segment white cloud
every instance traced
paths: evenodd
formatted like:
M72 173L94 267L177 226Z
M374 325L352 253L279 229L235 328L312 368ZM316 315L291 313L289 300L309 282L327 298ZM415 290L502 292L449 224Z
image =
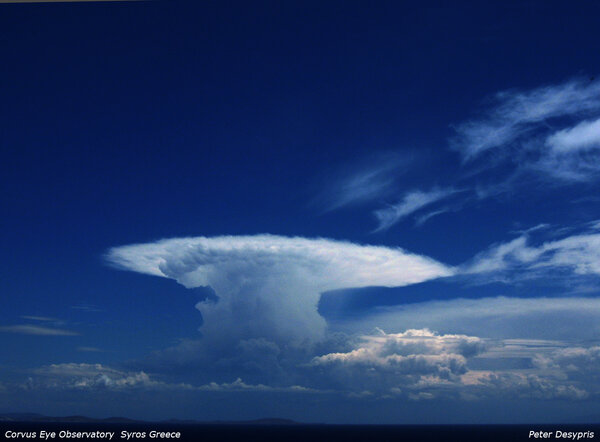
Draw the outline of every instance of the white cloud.
M567 153L575 151L582 151L600 148L600 119L593 121L584 121L571 128L561 130L553 134L546 139L546 144L551 147L554 153L559 154Z
M549 136L545 142L545 149L537 162L531 165L532 169L541 171L548 175L567 182L579 182L586 181L596 178L600 175L600 119L593 121L584 121L573 127L561 130Z
M482 118L465 122L456 128L457 136L452 142L453 147L459 151L466 160L470 160L494 148L505 148L522 137L530 137L545 121L567 117L576 117L600 110L600 82L578 81L571 81L562 84L542 87L528 91L507 91L496 94L493 106L485 112Z
M388 334L380 330L377 335L363 335L355 348L347 352L330 353L313 358L310 365L318 373L328 379L328 384L335 385L342 391L358 393L365 391L374 392L380 395L404 395L413 399L419 399L421 393L433 397L432 392L423 391L460 385L462 375L468 372L467 359L484 351L485 345L484 341L477 337L462 335L440 335L427 329L411 329L404 332Z
M367 367L378 367L392 370L399 374L434 374L445 379L454 374L461 374L466 370L465 366L466 358L480 353L485 347L484 343L480 338L463 335L439 335L427 329L411 329L402 333L388 334L379 329L379 335L366 335L361 338L362 342L356 349L345 353L331 353L313 358L313 364L318 365L336 364L349 365L361 365Z
M566 270L576 275L600 275L600 234L591 232L574 235L560 239L546 242L538 246L528 246L529 239L526 234L506 243L499 244L478 255L471 261L462 267L461 273L470 274L513 271L524 277L534 277L547 275L548 271Z
M376 231L386 230L398 222L405 217L423 208L448 197L457 192L455 189L443 189L435 188L429 191L423 191L417 190L406 193L401 201L384 209L377 210L374 213L379 223Z
M356 396L366 391L379 397L404 396L411 400L433 399L441 397L477 399L505 397L549 400L556 399L581 400L600 393L600 347L571 347L564 342L537 340L488 340L473 336L441 334L434 333L427 329L412 329L401 333L365 335L354 349L348 352L327 354L313 359L312 366L321 370L321 374L329 375L331 383ZM513 369L473 370L468 366L480 358L515 358L515 346L518 356L531 360L528 368Z
M498 93L487 109L479 113L484 115L456 126L456 135L450 142L451 146L461 154L466 171L473 176L495 167L494 180L488 184L477 183L478 187L485 189L479 196L485 197L507 192L531 182L531 179L543 180L546 187L593 181L600 179L600 81L576 80L526 91L509 91Z
M202 331L205 339L213 339L233 345L240 340L263 337L277 343L301 342L322 339L325 331L325 322L316 309L321 292L352 287L381 286L402 286L453 274L453 269L428 258L408 253L400 249L375 246L364 246L346 242L323 239L292 238L269 235L237 236L182 238L114 248L109 251L108 261L121 268L174 279L187 287L211 286L219 298L218 302L201 302L196 305L205 319Z
M508 396L544 399L581 399L597 393L596 383L575 375L595 366L593 353L573 370L570 363L561 363L558 350L574 349L573 340L598 339L600 298L495 298L434 301L377 309L373 314L346 322L331 323L327 334L324 320L316 311L320 292L347 287L400 286L453 274L454 270L434 261L396 249L359 245L340 241L259 235L238 237L184 238L113 248L107 258L121 268L174 279L187 287L212 286L219 301L204 301L197 305L204 318L202 337L163 352L155 362L159 370L171 371L167 359L198 370L195 385L184 387L196 391L283 391L296 392L333 391L346 395L377 398L399 396L416 400L465 395L476 398ZM468 265L481 274L505 270L515 265L533 269L556 266L585 274L596 273L597 269L578 255L589 256L590 238L579 235L530 247L526 235L506 245L497 246ZM140 371L70 376L80 384L113 388L171 388ZM506 369L506 362L515 359L530 361L526 368ZM470 370L471 364L484 360L493 370ZM367 333L374 327L382 327L391 332ZM332 334L334 329L352 334Z
M38 326L28 325L13 325L11 326L4 326L0 327L0 332L4 332L22 334L32 335L49 336L76 336L80 334L73 331L55 328L51 328Z

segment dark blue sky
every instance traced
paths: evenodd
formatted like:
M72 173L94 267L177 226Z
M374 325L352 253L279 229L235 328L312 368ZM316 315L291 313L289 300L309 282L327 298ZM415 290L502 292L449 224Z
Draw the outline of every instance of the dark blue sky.
M128 415L136 417L251 418L274 416L333 422L539 421L540 416L577 420L599 403L600 379L584 375L598 369L596 322L599 314L600 204L600 96L597 19L598 2L362 2L153 2L0 4L0 209L1 260L0 297L0 407L17 411ZM182 406L161 417L160 406L172 395L182 395ZM189 412L192 403L215 404L213 412ZM421 371L401 365L421 357L428 369ZM141 397L153 398L156 408L138 404ZM515 403L513 415L497 411ZM448 404L462 412L444 416ZM580 366L566 369L575 353ZM355 361L353 349L370 356ZM377 252L360 247L368 244L382 246ZM389 344L402 350L384 353ZM110 408L121 397L120 409Z

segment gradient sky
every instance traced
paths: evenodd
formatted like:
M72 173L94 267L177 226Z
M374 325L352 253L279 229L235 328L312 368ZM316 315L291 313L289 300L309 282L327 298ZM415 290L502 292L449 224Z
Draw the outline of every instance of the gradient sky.
M0 411L142 418L243 419L278 417L310 422L379 423L597 422L600 417L600 94L598 43L599 2L374 2L153 2L0 4L0 211L0 269Z

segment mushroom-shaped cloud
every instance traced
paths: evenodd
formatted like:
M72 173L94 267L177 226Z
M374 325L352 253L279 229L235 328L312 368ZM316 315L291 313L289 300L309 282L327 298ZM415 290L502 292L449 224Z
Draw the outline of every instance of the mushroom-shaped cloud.
M262 337L280 343L297 343L321 339L324 334L326 323L317 310L320 293L331 290L372 286L397 287L416 283L435 278L453 275L453 269L429 258L408 253L401 249L376 246L366 246L334 240L266 235L177 238L161 240L153 243L130 245L112 248L106 257L110 263L120 268L173 279L188 288L210 286L220 298L218 302L203 301L195 305L204 318L203 333L205 337L239 340Z

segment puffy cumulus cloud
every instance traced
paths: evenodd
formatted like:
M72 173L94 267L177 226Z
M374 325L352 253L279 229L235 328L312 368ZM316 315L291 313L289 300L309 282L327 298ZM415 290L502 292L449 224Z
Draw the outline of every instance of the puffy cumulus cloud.
M455 354L464 357L472 356L481 352L485 347L484 343L480 338L462 335L439 335L427 329L418 330L411 329L401 333L386 333L382 330L378 330L380 334L363 336L361 345L357 349L344 353L333 353L314 358L313 363L320 364L339 362L346 364L360 364L386 366L395 366L405 358L417 355L440 355Z
M204 321L202 329L204 338L222 342L256 338L265 338L278 344L319 340L324 336L325 322L316 309L321 292L352 287L379 286L402 286L453 274L453 269L428 258L408 253L401 249L376 246L364 246L346 242L323 239L292 238L272 235L251 236L234 236L182 238L164 240L153 243L124 246L111 249L106 257L113 264L124 269L174 279L187 287L211 286L219 297L218 302L207 301L198 303L196 307L202 313Z
M229 392L227 391L236 392L251 391L262 392L279 392L302 393L320 393L320 391L315 389L296 385L285 387L277 387L261 384L256 384L254 385L245 383L241 378L237 378L236 380L230 383L220 383L213 382L195 388L198 390L203 391L222 391Z
M523 277L545 276L551 271L564 270L576 275L600 275L600 233L590 231L556 240L548 241L537 246L530 245L528 236L524 235L506 243L498 244L478 255L471 261L462 267L461 272L465 274L490 273L504 273L507 277L509 272L514 272Z
M470 372L463 380L466 386L463 393L471 398L500 397L509 397L528 398L548 400L556 399L577 400L587 399L590 395L586 390L558 376L529 373L514 372Z
M590 347L569 347L559 349L549 355L540 355L535 360L536 365L543 369L558 370L565 373L568 378L596 384L597 393L600 393L600 346L592 346Z
M534 342L534 348L529 348L527 352L531 358L532 362L531 368L526 370L500 371L473 371L465 375L463 382L488 396L504 394L545 399L568 399L577 400L598 397L600 393L600 348L596 345L586 347L566 345L561 342L561 348L552 348L555 344L551 343L545 351L539 347L540 342Z
M336 380L341 389L348 388L356 394L362 391L376 391L382 394L419 394L418 390L437 388L460 382L460 376L467 372L467 359L481 353L485 348L484 340L476 337L463 335L439 335L426 329L420 330L412 329L402 333L388 334L380 330L378 334L362 336L361 341L354 349L348 352L331 353L313 358L311 365L319 370L321 374L325 374Z
M546 400L580 400L597 397L600 393L600 350L597 345L577 346L572 343L596 340L600 330L597 319L600 312L600 299L588 298L528 299L488 298L490 299L441 301L405 306L374 315L359 327L365 328L377 323L391 327L395 324L427 325L457 330L467 334L450 334L434 333L427 329L413 329L398 333L382 333L363 336L358 344L348 351L325 354L314 358L311 365L334 386L354 392L371 391L378 397L403 397L416 400L443 398L482 400L502 398L522 398ZM537 338L505 338L511 336L533 336Z

